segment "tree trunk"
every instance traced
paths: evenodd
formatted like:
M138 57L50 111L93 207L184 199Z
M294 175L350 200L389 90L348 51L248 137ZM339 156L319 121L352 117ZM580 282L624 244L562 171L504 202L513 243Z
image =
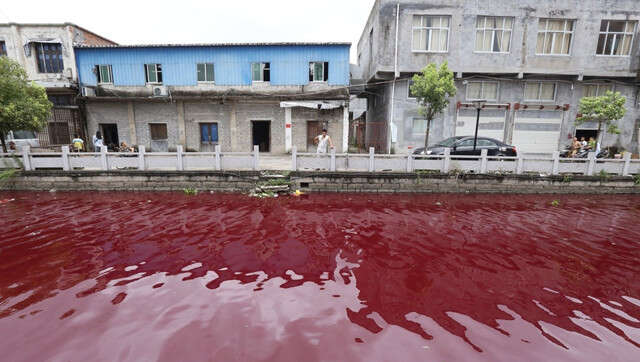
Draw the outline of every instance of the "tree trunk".
M431 121L429 118L427 121L427 125L425 135L425 140L424 147L427 148L428 146L429 137L430 133L430 127Z
M0 142L2 146L2 151L3 153L7 153L7 150L5 142L5 136L3 132L1 130L0 133Z

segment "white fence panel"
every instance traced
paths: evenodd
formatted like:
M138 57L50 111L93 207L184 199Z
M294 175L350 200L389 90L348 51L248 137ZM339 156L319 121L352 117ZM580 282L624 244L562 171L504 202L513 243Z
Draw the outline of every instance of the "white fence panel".
M145 170L177 170L177 153L157 153L153 152L151 153L145 153Z
M589 160L585 158L586 159L581 159L561 158L559 164L558 170L559 174L567 173L578 174L583 174L587 172Z
M70 153L69 156L70 166L71 170L99 170L102 168L101 163L101 157L99 153Z
M517 158L513 157L495 158L489 157L487 163L487 172L497 172L516 173L517 163Z
M355 155L350 153L347 158L347 164L348 168L345 167L343 170L354 171L364 172L368 171L369 165L369 154L359 154ZM338 170L343 168L337 166Z
M63 169L63 161L60 153L31 153L30 155L32 169L58 168Z
M629 174L636 174L634 175L640 174L640 160L631 160L629 168Z
M254 155L251 153L222 153L221 156L221 168L224 170L252 170L254 163Z
M183 156L184 170L215 170L215 153L184 153Z
M0 169L5 168L22 168L21 155L19 154L0 153Z
M466 172L470 172L479 173L481 166L481 159L477 157L468 157L452 156L450 163L450 171L453 171L457 170Z
M376 155L374 161L374 165L375 171L379 172L384 171L392 171L401 172L406 171L406 167L407 157L403 155L398 156L394 155L393 156L383 155Z
M110 170L136 169L138 168L138 153L107 153L107 160L108 166Z
M443 157L439 156L415 156L413 160L413 170L434 170L441 171L443 164Z
M624 160L618 159L610 159L606 161L602 161L598 160L595 165L594 172L595 175L598 175L601 171L605 171L606 173L611 174L622 175L624 167Z
M523 171L528 172L546 174L551 174L553 170L553 159L549 158L525 158L523 165Z
M297 164L298 170L304 171L305 170L330 170L330 154L321 154L301 153L297 153Z

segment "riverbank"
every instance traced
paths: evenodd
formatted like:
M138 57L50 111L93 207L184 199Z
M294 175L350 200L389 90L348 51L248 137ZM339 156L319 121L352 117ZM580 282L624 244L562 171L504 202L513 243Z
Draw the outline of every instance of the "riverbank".
M311 192L396 193L530 193L605 194L640 194L640 188L638 176L613 176L605 173L594 176L575 175L505 174L491 174L419 172L365 172L287 171L266 173L257 171L144 171L130 170L108 171L77 171L39 170L37 171L20 171L0 183L0 190L23 190L40 191L44 190L77 191L87 190L110 191L166 191L190 189L219 192L247 192L261 184L270 183L282 185L289 185L290 189Z

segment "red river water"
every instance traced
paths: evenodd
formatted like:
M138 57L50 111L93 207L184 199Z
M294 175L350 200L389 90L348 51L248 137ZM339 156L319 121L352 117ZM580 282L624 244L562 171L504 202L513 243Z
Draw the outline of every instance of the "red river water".
M410 195L356 195L318 194L272 199L252 199L244 195L161 193L1 193L0 202L0 358L4 361L214 361L640 361L640 196Z

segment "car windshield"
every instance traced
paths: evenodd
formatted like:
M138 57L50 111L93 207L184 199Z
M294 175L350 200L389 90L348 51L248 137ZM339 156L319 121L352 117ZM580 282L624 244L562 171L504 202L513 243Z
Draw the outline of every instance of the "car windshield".
M16 130L18 131L13 131L13 138L16 139L33 139L37 138L35 132L31 131L21 130Z
M457 141L464 137L452 137L441 141L434 146L448 147L452 147L456 141Z

